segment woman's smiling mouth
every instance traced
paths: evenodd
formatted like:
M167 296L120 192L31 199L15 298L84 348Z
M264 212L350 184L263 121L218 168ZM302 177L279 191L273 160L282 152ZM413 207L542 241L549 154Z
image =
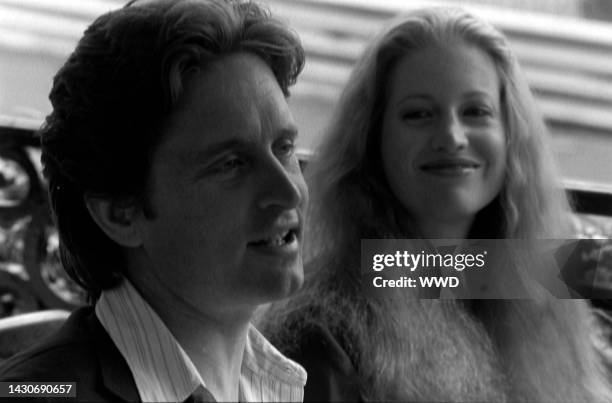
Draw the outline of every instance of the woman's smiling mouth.
M420 170L430 175L446 177L458 177L470 175L476 171L481 167L481 163L469 158L458 157L454 158L443 158L429 161L419 166Z

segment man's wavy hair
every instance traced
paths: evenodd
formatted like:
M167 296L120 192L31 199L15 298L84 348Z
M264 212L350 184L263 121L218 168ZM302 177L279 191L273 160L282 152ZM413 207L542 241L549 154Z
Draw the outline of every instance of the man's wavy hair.
M507 145L506 175L502 191L494 201L479 213L469 236L483 238L527 238L560 235L565 229L564 217L568 216L569 206L560 184L556 182L556 170L551 157L547 129L515 57L503 35L492 26L458 9L432 8L413 12L388 28L371 44L354 68L324 136L324 141L307 172L312 196L310 217L312 226L309 245L314 254L352 255L361 238L382 237L419 237L419 233L407 234L400 231L396 212L402 208L387 183L381 161L380 144L382 120L387 100L388 81L393 68L401 58L427 47L462 41L485 52L493 61L500 80L502 108Z
M304 64L304 51L296 34L271 16L267 10L251 2L235 0L160 0L130 6L102 15L89 26L74 51L55 77L50 95L53 110L40 130L44 173L49 182L50 203L60 238L60 259L69 276L87 290L94 301L102 291L117 284L124 261L121 247L106 236L91 218L84 201L85 196L105 197L129 203L140 203L146 214L152 214L147 204L147 180L153 151L160 142L164 120L172 111L181 95L184 75L232 53L249 52L263 59L273 72L285 96L289 95L288 88L294 84Z

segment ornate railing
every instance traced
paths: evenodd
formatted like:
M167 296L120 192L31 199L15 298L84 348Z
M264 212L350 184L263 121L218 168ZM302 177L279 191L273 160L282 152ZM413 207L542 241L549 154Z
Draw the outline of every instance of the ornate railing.
M57 256L59 241L49 213L46 187L39 164L40 156L39 142L32 128L25 128L0 126L0 317L41 309L58 308L71 309L85 302L85 295L66 275L62 269ZM577 220L577 233L580 237L595 238L609 238L612 233L612 190L569 181L566 185L581 218ZM597 275L601 286L601 278L610 280L599 295L596 304L611 310L612 292L609 302L606 298L606 290L612 290L612 248L609 241L603 241L596 261L593 265L587 261L584 266L584 273L590 283ZM300 155L304 165L309 157L305 152Z
M50 217L45 183L38 166L39 154L39 142L32 130L12 127L0 127L0 317L47 308L61 308L70 309L84 303L84 294L66 275L60 265L57 256L59 242L57 234Z

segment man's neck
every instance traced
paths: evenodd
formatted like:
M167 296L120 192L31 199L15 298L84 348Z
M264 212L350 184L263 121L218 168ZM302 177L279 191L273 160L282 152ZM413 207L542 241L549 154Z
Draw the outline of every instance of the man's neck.
M180 296L168 296L168 298L149 298L147 290L138 289L142 295L156 312L189 357L205 383L207 388L217 401L239 401L239 385L243 356L250 322L253 312L247 309L239 312L204 312L186 304L163 304L159 301L181 301Z
M183 328L182 331L173 329L173 325L167 326L193 362L209 390L218 401L239 401L239 382L249 323L244 323L239 326L234 326L230 329L211 326L202 326L201 321L195 329Z

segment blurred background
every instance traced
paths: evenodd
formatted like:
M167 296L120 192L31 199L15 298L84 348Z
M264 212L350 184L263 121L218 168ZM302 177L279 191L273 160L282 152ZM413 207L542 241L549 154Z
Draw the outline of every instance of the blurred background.
M290 24L300 35L307 52L306 67L290 98L290 104L301 131L299 144L301 155L306 156L316 148L334 105L354 63L368 42L388 20L408 10L428 5L459 5L488 20L506 33L522 64L553 135L554 151L567 188L577 195L581 215L576 228L577 237L609 238L612 229L612 0L475 0L469 1L363 0L262 0L276 16ZM40 175L38 143L33 133L50 110L48 95L55 72L59 69L86 27L100 14L122 6L126 1L110 0L0 0L0 317L46 308L72 308L84 302L83 293L65 277L57 261L58 238L47 213L45 184ZM612 246L602 241L594 264L585 264L585 280L607 292L612 289Z

